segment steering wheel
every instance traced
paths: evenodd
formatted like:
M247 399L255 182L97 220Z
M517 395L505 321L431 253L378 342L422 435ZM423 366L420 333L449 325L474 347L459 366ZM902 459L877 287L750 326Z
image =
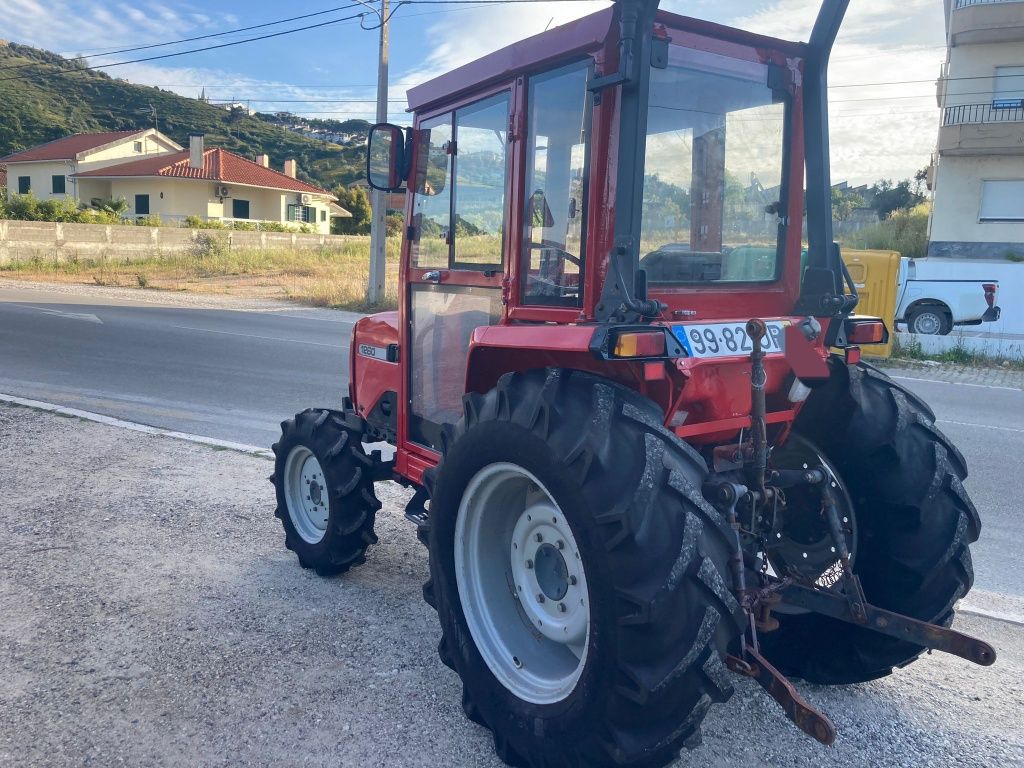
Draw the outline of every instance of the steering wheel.
M581 267L581 259L573 254L558 246L542 242L538 243L530 241L530 251L537 250L550 250L555 252L563 260L571 263L578 267Z

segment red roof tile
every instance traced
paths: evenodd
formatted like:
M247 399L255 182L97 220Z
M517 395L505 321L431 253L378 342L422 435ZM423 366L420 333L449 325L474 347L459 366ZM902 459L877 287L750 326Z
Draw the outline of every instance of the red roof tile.
M79 153L97 148L126 137L145 132L138 130L87 134L76 134L52 141L24 151L14 153L0 159L0 162L15 162L75 159Z
M204 151L203 168L192 168L189 163L190 152L186 151L159 155L78 174L77 178L145 177L156 176L204 180L319 194L329 194L325 190L273 170L223 149L213 148Z

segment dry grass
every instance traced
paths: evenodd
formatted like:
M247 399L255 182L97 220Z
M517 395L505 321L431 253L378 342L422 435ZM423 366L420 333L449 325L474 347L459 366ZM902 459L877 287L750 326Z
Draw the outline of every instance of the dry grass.
M219 245L186 253L165 253L142 257L122 257L76 258L58 261L41 256L0 265L0 276L56 282L79 283L267 298L285 298L309 305L362 311L368 309L365 297L369 270L369 237L354 237L338 248L298 251L245 249L229 250ZM389 238L387 246L386 308L397 306L399 238Z

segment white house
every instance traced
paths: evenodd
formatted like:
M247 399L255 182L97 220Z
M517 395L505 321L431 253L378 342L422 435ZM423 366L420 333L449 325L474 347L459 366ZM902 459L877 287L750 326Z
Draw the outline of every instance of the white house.
M255 162L220 148L206 148L202 135L192 135L187 151L155 130L110 134L76 135L0 159L8 167L8 189L14 194L31 192L41 199L65 196L86 204L93 201L122 198L128 202L128 217L158 216L164 221L180 221L188 217L232 223L272 222L298 228L304 225L321 234L330 234L330 219L350 216L329 192L298 179L296 161L287 160L282 171L270 169L268 155L260 155Z
M1024 0L945 0L947 54L938 83L938 98L941 114L935 166L931 178L934 200L928 255L964 258L1005 259L1008 254L1024 255Z
M132 160L155 156L161 156L182 151L181 146L154 129L139 131L126 131L89 134L76 134L0 158L0 163L7 166L7 187L10 194L33 194L41 200L69 197L83 202L83 197L77 193L75 175Z

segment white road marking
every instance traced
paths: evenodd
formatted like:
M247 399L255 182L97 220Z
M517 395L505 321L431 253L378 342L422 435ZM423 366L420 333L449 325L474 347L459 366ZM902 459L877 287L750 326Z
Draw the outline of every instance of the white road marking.
M963 382L939 380L900 376L891 375L890 378L897 380L930 383L952 385L993 389L1020 392L1024 391L1021 388Z
M128 421L92 412L0 393L0 402L13 404L67 416L75 417L106 425L157 436L168 437L217 448L222 448L270 459L274 458L273 453L266 448L194 434L181 432Z
M949 420L943 419L937 419L938 423L952 424L962 426L974 427L984 429L991 429L1016 433L1024 433L1024 429L974 423Z
M102 320L94 314L69 312L31 305L21 305L35 310L49 314L66 318L99 324L103 324Z
M201 332L269 340L281 342L311 345L333 348L347 348L347 344L334 344L295 339L268 336L203 328L179 325L172 325L169 327Z

